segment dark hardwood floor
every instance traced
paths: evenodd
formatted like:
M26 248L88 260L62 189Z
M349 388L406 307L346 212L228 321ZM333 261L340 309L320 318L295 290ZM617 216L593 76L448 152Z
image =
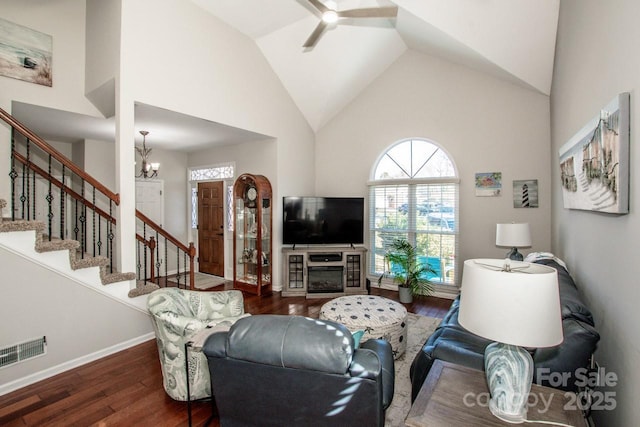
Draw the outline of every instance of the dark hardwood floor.
M162 384L162 376L155 341L152 340L0 397L0 426L188 426L187 403L174 401L165 394ZM329 299L306 299L302 297L281 297L279 292L269 296L261 297L245 294L245 311L254 314L285 314L300 315L317 318L321 307ZM432 317L444 317L451 303L448 299L425 297L405 305L410 312ZM193 426L203 426L211 413L211 403L194 403L192 407ZM397 292L373 288L370 293L397 300ZM215 418L210 425L216 427L220 425Z

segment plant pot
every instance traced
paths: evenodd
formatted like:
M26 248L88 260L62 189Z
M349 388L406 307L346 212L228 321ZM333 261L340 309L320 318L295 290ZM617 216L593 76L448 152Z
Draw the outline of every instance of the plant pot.
M399 301L402 303L412 303L413 299L412 292L410 288L406 287L398 287L399 295Z

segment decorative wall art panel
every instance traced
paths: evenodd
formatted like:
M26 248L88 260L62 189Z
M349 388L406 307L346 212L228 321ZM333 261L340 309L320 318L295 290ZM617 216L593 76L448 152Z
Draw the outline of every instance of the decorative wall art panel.
M629 181L630 97L629 93L621 93L600 111L599 115L595 117L559 149L559 155L564 208L586 210L615 214L627 214L629 209Z
M52 87L52 37L48 35L0 18L0 75L46 86Z
M530 180L513 180L513 202L514 208L538 208L538 179L532 179Z
M500 196L502 191L502 172L492 172L488 173L475 173L475 195L483 197L491 197Z

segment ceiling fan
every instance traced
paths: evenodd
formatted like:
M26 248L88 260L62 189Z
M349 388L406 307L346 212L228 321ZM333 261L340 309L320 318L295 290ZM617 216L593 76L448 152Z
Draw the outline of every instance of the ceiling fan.
M315 9L316 14L322 19L315 29L303 45L304 48L310 48L314 47L320 37L330 25L339 23L340 19L361 18L394 18L397 16L398 6L389 6L374 8L362 8L339 11L326 5L319 0L307 0Z

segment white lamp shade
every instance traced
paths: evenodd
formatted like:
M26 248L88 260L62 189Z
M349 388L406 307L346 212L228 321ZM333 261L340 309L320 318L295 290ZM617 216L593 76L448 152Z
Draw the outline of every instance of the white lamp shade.
M505 224L497 224L496 233L496 246L517 247L531 247L531 237L529 223L507 223Z
M497 342L525 347L548 347L560 344L563 340L563 336L557 272L554 268L542 265L515 261L510 262L511 272L502 271L505 260L485 259L477 259L464 261L459 314L459 323L466 329L475 334Z

